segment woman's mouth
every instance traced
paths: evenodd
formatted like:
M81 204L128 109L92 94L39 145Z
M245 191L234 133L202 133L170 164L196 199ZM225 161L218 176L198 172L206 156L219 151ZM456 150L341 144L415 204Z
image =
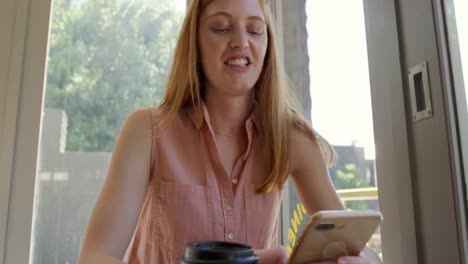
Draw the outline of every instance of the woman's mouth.
M232 58L223 63L226 65L231 69L237 71L242 71L248 69L251 64L248 59L249 58Z

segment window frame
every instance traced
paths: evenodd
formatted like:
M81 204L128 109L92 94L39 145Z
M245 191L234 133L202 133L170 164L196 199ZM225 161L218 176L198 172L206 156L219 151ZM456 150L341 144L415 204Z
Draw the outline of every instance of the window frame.
M397 1L375 0L364 0L365 19L368 47L369 69L376 150L376 172L378 176L377 184L379 191L379 206L385 218L381 227L383 255L385 263L418 263L418 252L416 240L416 220L413 196L413 188L411 178L411 169L406 117L404 91L399 87L404 87L401 69L399 35L397 17Z
M0 136L0 186L1 190L0 209L0 260L4 263L26 263L28 258L21 257L21 255L28 257L29 250L35 177L19 177L15 175L35 175L35 170L38 139L42 92L42 87L35 89L34 83L43 83L45 62L47 47L47 34L40 34L48 31L48 13L50 9L48 1L6 0L0 3L2 14L2 20L1 26L5 28L4 40L1 44L1 53L6 52L7 60L2 60L3 77L0 92L5 103L5 107L0 117ZM14 166L20 162L24 162L33 166Z

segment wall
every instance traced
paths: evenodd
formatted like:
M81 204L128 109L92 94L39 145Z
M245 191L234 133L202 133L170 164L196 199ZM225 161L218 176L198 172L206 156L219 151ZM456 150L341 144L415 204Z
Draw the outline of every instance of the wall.
M33 249L32 255L34 263L48 263L52 264L75 263L78 256L82 241L91 212L95 204L95 200L102 187L112 153L66 152L67 118L64 111L52 109L46 109L43 118L43 127L39 158L40 162L40 168L36 190L36 199L34 228L36 243Z
M308 35L306 27L307 16L306 15L306 0L296 0L294 1L283 1L283 33L284 59L287 73L291 81L297 98L305 115L310 119L311 104L309 72L308 39Z

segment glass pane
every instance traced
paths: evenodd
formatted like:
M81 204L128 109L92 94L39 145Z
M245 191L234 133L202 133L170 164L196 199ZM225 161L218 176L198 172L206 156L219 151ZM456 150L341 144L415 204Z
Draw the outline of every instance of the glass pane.
M80 246L91 211L104 180L115 140L121 126L128 115L135 109L157 105L163 94L177 35L184 13L186 0L54 0L49 45L46 89L40 146L40 163L37 176L32 243L31 262L37 264L57 264L76 263Z
M329 171L333 182L347 209L369 209L378 210L378 191L376 186L375 153L369 76L363 0L307 0L306 4L310 82L311 104L311 118L313 127L334 146L337 155L335 164ZM292 246L306 219L305 210L300 203L292 209L291 224L288 235L289 239L288 250ZM382 257L380 230L378 230L368 244Z
M330 170L330 175L347 209L379 209L376 184L375 163L375 149L374 140L366 39L363 0L309 0L307 8L309 41L310 69L312 107L311 115L314 128L328 140L334 147L337 155L335 164ZM370 244L381 255L380 237L378 231Z
M468 183L466 171L468 167L468 91L466 90L468 86L468 28L465 26L468 25L468 1L464 0L447 0L449 1L444 1L446 14L449 44L452 65L451 65L455 94L455 98L457 110L459 134L461 145L463 164L465 171L465 183ZM468 203L468 196L465 197ZM468 186L464 189L467 190Z

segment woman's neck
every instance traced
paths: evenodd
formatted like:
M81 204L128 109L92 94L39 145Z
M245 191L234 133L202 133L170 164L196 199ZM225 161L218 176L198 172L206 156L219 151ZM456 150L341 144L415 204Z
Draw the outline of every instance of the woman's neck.
M249 117L253 108L253 98L251 94L244 96L235 97L229 96L220 96L207 94L204 103L210 115L211 124L216 131L227 134L237 134L244 130L245 122Z

